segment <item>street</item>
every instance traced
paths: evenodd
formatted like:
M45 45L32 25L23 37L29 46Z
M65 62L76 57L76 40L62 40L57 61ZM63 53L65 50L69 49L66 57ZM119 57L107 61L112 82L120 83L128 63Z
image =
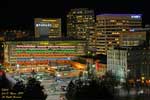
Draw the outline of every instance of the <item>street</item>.
M60 99L63 95L64 93L65 95L65 91L63 91L62 87L66 87L72 78L57 78L57 81L55 77L48 75L50 74L44 73L37 73L35 77L34 75L34 77L42 83L40 84L44 86L44 92L48 95L46 100L60 100ZM32 76L30 73L24 73L23 75L13 74L9 75L8 73L7 77L8 75L8 79L10 79L15 84L17 80L21 80L25 83L27 82L27 78L30 76Z

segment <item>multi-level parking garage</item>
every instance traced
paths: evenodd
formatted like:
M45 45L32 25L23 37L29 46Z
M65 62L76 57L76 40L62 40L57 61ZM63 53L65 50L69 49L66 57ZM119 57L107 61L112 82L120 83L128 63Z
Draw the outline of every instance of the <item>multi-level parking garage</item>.
M20 42L10 41L4 42L4 62L9 64L11 68L16 70L20 72L29 72L33 70L38 71L45 71L45 69L49 69L58 66L65 66L65 64L71 64L70 61L78 56L86 54L85 53L85 41L77 40L73 41L69 41L70 40L66 41L18 41Z

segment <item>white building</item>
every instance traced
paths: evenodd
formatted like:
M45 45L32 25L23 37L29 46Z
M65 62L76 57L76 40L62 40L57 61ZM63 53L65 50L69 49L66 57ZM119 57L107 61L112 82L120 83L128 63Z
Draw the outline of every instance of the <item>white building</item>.
M136 46L138 47L117 47L113 49L108 50L107 53L107 70L112 71L113 74L119 79L123 79L127 78L131 79L135 79L143 77L145 77L145 79L150 79L150 49L145 47L140 47Z

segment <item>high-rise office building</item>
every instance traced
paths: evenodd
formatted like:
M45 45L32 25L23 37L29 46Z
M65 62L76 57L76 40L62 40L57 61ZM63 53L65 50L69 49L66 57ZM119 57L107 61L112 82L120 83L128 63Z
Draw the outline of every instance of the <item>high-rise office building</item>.
M97 15L96 18L96 29L95 42L97 49L97 54L106 54L109 47L116 46L120 44L119 39L121 33L130 31L133 28L138 28L142 27L142 19L141 14L100 14L102 15Z
M59 18L36 18L34 19L35 27L35 38L43 37L56 38L61 37L61 19Z
M95 23L94 14L94 10L91 10L87 8L81 8L77 9L70 9L72 10L68 13L67 18L67 36L72 37L79 39L83 39L88 41L88 47L93 45L91 41L92 41L92 35L94 34L95 30Z

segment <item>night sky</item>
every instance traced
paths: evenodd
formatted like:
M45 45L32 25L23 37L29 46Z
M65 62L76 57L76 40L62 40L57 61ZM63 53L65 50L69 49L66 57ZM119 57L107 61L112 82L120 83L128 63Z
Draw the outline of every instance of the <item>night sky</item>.
M32 30L34 29L33 22L33 18L36 17L61 17L63 21L63 32L65 32L65 21L66 15L71 8L81 8L85 7L89 8L94 9L96 14L107 13L139 13L143 14L143 19L145 24L150 24L150 16L149 12L150 6L148 2L148 0L4 0L4 2L3 2L0 0L0 29L9 29L7 28L22 29Z

